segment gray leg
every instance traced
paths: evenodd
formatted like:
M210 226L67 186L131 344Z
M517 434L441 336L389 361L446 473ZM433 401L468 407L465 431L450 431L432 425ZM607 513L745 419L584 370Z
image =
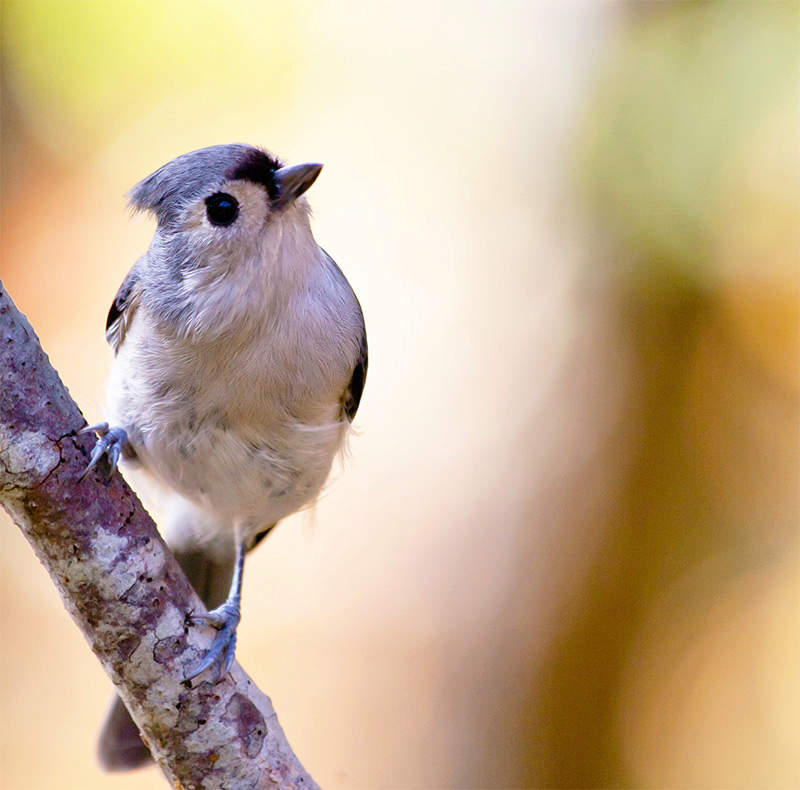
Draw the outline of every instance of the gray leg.
M98 440L92 452L89 463L79 479L83 480L88 473L93 469L103 455L107 455L110 467L108 474L109 477L115 472L122 450L129 440L126 431L118 427L109 428L108 423L102 423L91 426L87 426L78 433L96 432L99 436Z
M236 629L240 620L240 607L245 546L243 541L237 537L236 555L234 571L228 596L220 606L205 614L194 614L189 617L193 623L205 623L217 629L217 633L208 652L197 661L188 667L185 677L187 681L199 675L211 666L216 665L216 681L229 671L234 659L236 640Z

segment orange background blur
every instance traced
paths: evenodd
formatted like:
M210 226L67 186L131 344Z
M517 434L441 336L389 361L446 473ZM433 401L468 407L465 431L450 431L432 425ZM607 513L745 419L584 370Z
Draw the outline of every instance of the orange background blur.
M798 127L800 9L797 3L407 2L394 4L177 0L126 3L6 0L2 9L2 279L90 422L100 419L110 352L103 339L104 316L123 276L150 241L152 220L128 215L123 193L139 179L181 152L234 140L264 145L288 162L321 161L327 166L309 194L317 238L341 265L362 301L370 335L370 372L350 451L314 510L288 519L247 562L238 659L273 701L292 745L323 788L565 787L800 788L799 341L800 162ZM104 776L95 765L94 741L111 692L106 679L18 530L0 513L0 786L11 788L162 788L165 782L155 768L127 776Z

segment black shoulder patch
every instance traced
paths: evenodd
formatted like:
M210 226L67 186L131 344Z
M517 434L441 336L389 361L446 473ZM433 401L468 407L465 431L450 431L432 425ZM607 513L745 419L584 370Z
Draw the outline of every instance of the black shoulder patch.
M134 266L123 281L109 310L106 323L106 338L116 353L124 337L126 325L130 319L130 313L136 309L131 307L131 301L137 300L134 291L138 278L137 266Z
M344 410L348 420L352 422L358 409L361 399L366 379L368 364L368 350L366 330L365 328L362 335L360 354L353 372L352 378L348 387L344 394L343 403Z
M108 331L115 322L121 317L122 313L126 306L126 302L132 288L132 283L128 283L126 279L123 283L110 307L107 318L105 330Z
M275 171L281 168L281 162L260 149L250 148L241 160L224 174L227 179L244 179L264 186L271 200L275 200L279 195L279 188L275 176Z

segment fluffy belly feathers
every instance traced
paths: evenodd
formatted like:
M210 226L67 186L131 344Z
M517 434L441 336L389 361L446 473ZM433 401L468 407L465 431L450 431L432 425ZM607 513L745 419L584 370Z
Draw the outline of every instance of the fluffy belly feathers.
M193 429L190 425L173 425L140 434L134 427L132 445L144 466L163 483L215 515L223 523L240 522L255 531L274 523L313 501L319 493L329 473L332 461L342 442L347 426L339 421L318 425L289 424L278 431L260 434L251 431L246 435L212 422Z
M145 350L153 344L140 344L131 336L112 366L108 421L127 430L130 446L145 469L163 484L198 505L222 524L241 523L247 532L257 532L312 502L318 495L330 471L331 464L346 435L349 425L342 417L340 405L326 393L306 392L287 403L286 388L272 392L269 383L256 374L243 378L235 387L224 370L202 370L207 361L193 360L184 352L180 365L165 364L163 355L156 366ZM247 414L270 415L270 419L250 420ZM290 416L296 414L304 415L303 421ZM125 359L130 354L141 358Z

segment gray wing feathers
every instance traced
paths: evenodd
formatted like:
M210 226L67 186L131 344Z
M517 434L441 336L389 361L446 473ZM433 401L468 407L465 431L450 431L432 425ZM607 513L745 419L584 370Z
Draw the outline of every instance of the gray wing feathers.
M116 354L124 338L128 327L138 304L139 293L138 286L138 273L135 265L123 281L111 306L108 315L106 325L106 338Z
M366 331L364 328L362 335L360 353L350 382L343 396L343 408L348 420L352 422L358 409L361 399L367 374L368 362L368 351Z
M344 413L348 421L352 422L359 407L366 379L368 364L368 348L365 324L360 304L344 274L330 255L323 249L322 251L337 276L350 290L359 312L362 332L360 342L360 351L349 383L342 396L342 402Z

